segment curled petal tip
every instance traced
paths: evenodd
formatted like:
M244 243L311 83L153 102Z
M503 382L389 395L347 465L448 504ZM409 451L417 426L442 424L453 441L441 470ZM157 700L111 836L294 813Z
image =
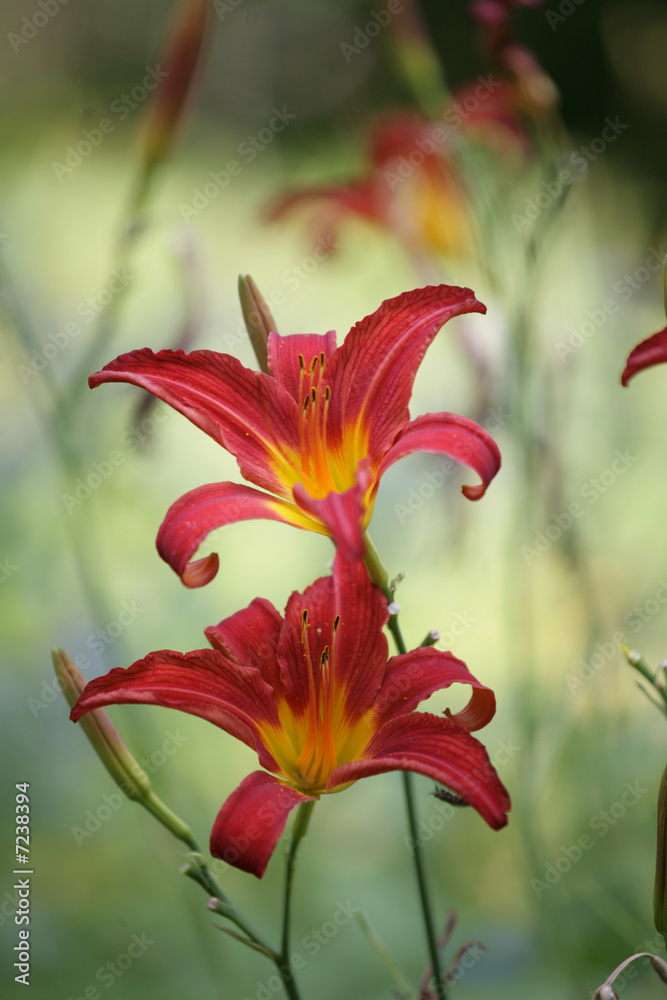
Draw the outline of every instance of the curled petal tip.
M183 571L181 578L184 585L189 588L194 589L205 585L211 581L217 574L219 567L219 558L217 553L211 553L206 557L192 562L187 565Z
M461 490L464 496L471 501L479 500L485 494L485 487L483 483L476 486L463 486Z
M667 326L664 329L641 342L633 349L628 357L621 379L621 383L625 388L634 376L645 369L667 361Z

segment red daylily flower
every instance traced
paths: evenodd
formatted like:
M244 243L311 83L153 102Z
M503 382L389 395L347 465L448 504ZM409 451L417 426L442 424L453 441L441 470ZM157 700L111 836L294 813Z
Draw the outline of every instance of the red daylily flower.
M667 363L667 327L641 342L633 349L628 357L621 379L622 385L626 387L633 376L645 369L661 363Z
M475 808L494 830L506 825L510 799L481 744L469 733L487 724L495 713L495 694L472 676L463 662L430 646L387 659L388 645L382 629L389 615L383 593L371 584L363 563L335 558L333 576L319 579L302 594L294 592L288 601L284 620L268 601L260 599L205 632L213 648L184 654L171 651L153 652L126 670L117 669L88 683L71 714L73 722L91 710L111 704L144 703L176 708L208 720L254 749L264 770L250 773L222 806L211 833L211 854L261 878L291 810L297 805L343 789L359 778L395 770L411 770L448 786ZM414 711L420 701L455 682L472 686L472 699L462 711L445 717Z
M205 584L218 572L217 554L189 563L190 558L210 531L231 522L257 518L272 519L331 536L344 558L358 558L366 551L363 534L370 521L381 476L391 464L413 451L441 453L472 468L482 479L481 485L462 487L466 498L478 500L500 467L500 454L494 441L476 422L448 413L428 414L410 420L408 405L416 372L430 343L446 320L463 313L486 311L470 290L442 285L415 290L384 302L377 311L354 326L339 349L333 332L321 335L268 336L268 374L247 369L234 357L210 351L153 351L145 349L121 356L89 379L90 386L118 380L141 386L174 407L236 456L243 477L268 492L233 483L215 483L190 491L171 506L157 536L157 549L189 588Z
M425 249L458 258L470 251L473 243L469 205L458 165L450 155L445 126L405 113L394 113L381 118L371 131L367 170L362 177L341 183L296 190L279 199L269 212L269 219L279 219L302 204L316 205L314 220L320 242L332 248L338 245L338 225L352 215L363 218L391 232L417 257Z

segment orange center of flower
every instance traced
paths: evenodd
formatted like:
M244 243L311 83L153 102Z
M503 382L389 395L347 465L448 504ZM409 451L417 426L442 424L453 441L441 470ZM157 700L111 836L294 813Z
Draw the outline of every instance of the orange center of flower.
M283 451L284 464L279 475L291 487L297 482L302 484L312 498L322 498L333 492L344 492L355 485L355 476L359 461L367 455L368 436L366 431L357 425L345 428L332 439L329 417L331 398L331 387L324 381L325 356L324 352L314 357L307 368L303 355L299 355L300 372L298 397L302 400L299 416L299 454Z
M343 691L335 687L334 676L336 634L340 620L338 616L333 623L330 643L323 646L317 663L311 654L308 632L311 627L308 621L308 612L304 610L302 618L302 647L304 672L308 681L308 699L305 708L297 712L282 699L278 705L280 727L264 726L261 730L262 740L280 767L284 779L291 785L306 793L317 794L325 792L328 778L337 766L360 758L373 732L370 712L351 722L346 716ZM337 786L336 791L345 786Z

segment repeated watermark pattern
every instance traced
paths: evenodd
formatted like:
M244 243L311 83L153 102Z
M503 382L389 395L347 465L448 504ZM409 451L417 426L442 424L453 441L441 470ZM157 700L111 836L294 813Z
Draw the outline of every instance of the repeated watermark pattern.
M201 186L192 189L192 199L190 203L179 202L178 208L184 221L188 222L199 215L223 191L230 186L232 178L240 175L244 165L252 163L260 153L270 146L278 133L283 131L288 124L296 119L296 115L283 106L281 110L274 106L269 122L254 135L249 135L238 144L236 152L241 159L230 159L222 170L208 171L207 178Z
M282 287L275 287L269 291L264 291L263 296L268 305L274 307L281 307L288 301L287 292L297 291L305 281L309 279L328 258L333 251L339 247L339 242L329 239L320 238L316 241L312 253L304 257L301 261L293 264L282 273L280 281ZM222 334L222 342L226 350L231 351L239 345L248 343L247 329L244 320L240 317L235 331L227 331Z
M520 551L527 565L531 565L552 547L573 524L584 515L586 508L577 501L573 501L565 511L551 514L548 523L543 530L536 532L531 545L522 545ZM579 488L579 496L590 506L595 505L638 460L638 456L632 455L629 450L621 451L617 449L614 453L615 457L610 466L588 480Z
M74 310L77 319L69 321L62 329L47 333L48 340L42 346L31 351L29 357L29 364L22 363L16 366L23 385L27 385L31 380L36 377L76 339L83 333L85 325L90 324L110 303L115 296L124 291L133 279L133 275L123 266L112 271L110 278L106 285L96 293L81 300Z
M128 799L128 788L121 785L118 790L102 795L99 804L86 810L80 825L73 825L70 829L77 846L81 846L84 841L100 830L103 824L113 817ZM179 728L174 732L166 731L164 740L159 748L155 750L147 757L141 758L137 761L143 770L152 775L186 743L190 741L191 737L183 735Z
M436 834L444 828L445 824L453 819L457 814L458 808L448 802L443 801L433 796L433 811L426 820L419 819L417 825L417 839L407 834L403 839L405 846L412 855L420 848L433 839ZM498 741L493 751L489 753L490 760L496 770L504 766L523 749L510 739L505 741ZM478 775L482 780L486 780L486 774Z
M158 424L164 422L173 411L165 404L161 403L153 407L151 416L147 416L122 434L121 442L124 450L114 449L101 459L95 460L82 476L77 477L70 492L62 492L61 499L66 510L70 515L84 503L106 482L110 479L116 469L125 463L127 455L137 450L148 440Z
M282 967L281 971L288 981L293 977L294 972L302 970L307 965L307 956L313 958L336 937L342 927L346 926L361 910L348 899L345 903L337 901L335 910L330 919L326 921L318 928L313 928L302 938L300 943L305 955L298 951L293 951L288 964ZM242 1000L271 1000L272 996L283 990L283 979L276 973L264 981L257 980L253 997L245 996Z
M619 299L626 304L644 284L649 281L653 273L662 270L665 257L664 248L662 244L657 249L652 247L645 261L630 274L626 273L612 284L615 297L606 298L597 308L586 311L586 317L577 328L569 323L566 329L571 332L566 342L558 341L555 345L555 349L561 361L565 363L569 356L577 352L606 322L608 318L618 312Z
M71 0L38 0L31 16L24 16L21 21L21 27L19 32L9 32L7 36L10 45L16 54L35 37L59 12L62 7L68 4Z
M131 966L147 952L148 948L156 943L153 939L149 938L146 932L139 934L135 932L130 937L122 952L111 961L107 962L96 971L95 980L107 990L114 986L117 980L124 976ZM80 994L68 996L67 1000L102 1000L103 995L95 984L88 984Z
M570 693L575 693L596 677L615 656L621 645L628 645L628 633L635 635L667 607L667 581L661 578L654 593L642 605L637 605L624 616L623 623L628 632L618 629L606 640L597 642L594 650L588 659L581 659L577 666L576 672L567 674L565 678Z
M146 66L146 72L140 84L135 86L128 92L124 92L112 101L109 107L109 116L102 117L94 128L85 128L81 130L81 139L74 145L65 146L63 161L53 160L51 166L59 182L71 173L101 145L107 135L115 132L119 123L125 121L168 76L168 71L162 70L159 65L152 67Z
M557 11L549 10L545 11L545 17L553 32L559 24L565 22L586 0L561 0Z
M533 198L524 198L523 214L517 212L512 213L511 220L517 233L529 229L544 210L549 208L563 198L566 191L578 178L586 174L591 163L598 159L607 148L629 127L628 123L621 122L620 115L612 119L607 117L600 136L594 138L586 145L581 145L560 160L570 165L559 170L558 177L551 181L542 181L540 188Z
M378 36L391 22L394 17L405 9L403 0L389 0L383 9L369 11L369 19L363 26L355 25L352 42L342 41L339 47L347 63L351 63L353 57L364 51L369 45L372 39Z
M633 783L626 782L619 798L606 809L601 810L589 820L589 829L597 836L598 841L589 833L582 833L573 844L561 846L561 852L557 858L544 864L544 870L541 878L534 877L530 879L530 884L538 899L555 886L582 858L584 854L592 850L597 842L607 834L648 791L638 780Z
M98 628L85 639L85 647L96 656L101 656L126 629L132 626L145 609L134 600L122 602L116 617L106 624L104 628ZM61 690L59 681L55 676L53 680L43 681L38 697L32 695L27 698L27 705L35 718L51 704L58 700ZM74 663L82 672L90 669L93 663L90 656L86 653L78 653L73 658Z
M409 488L403 498L403 502L393 504L393 510L401 525L407 518L422 510L427 502L435 495L436 491L443 487L449 477L454 475L461 467L458 463L450 459L444 459L437 469L426 472L419 483ZM500 408L498 409L489 409L479 422L486 431L493 433L505 425L512 415Z

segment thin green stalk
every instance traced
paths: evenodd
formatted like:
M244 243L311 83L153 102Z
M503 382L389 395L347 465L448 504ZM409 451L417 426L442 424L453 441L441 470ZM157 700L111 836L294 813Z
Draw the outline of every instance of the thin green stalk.
M236 909L227 897L217 881L206 865L201 850L194 837L190 837L187 842L193 854L189 864L182 869L183 874L200 884L210 897L214 897L218 900L220 905L217 911L239 927L249 939L259 946L271 956L275 962L279 957L264 938L254 929Z
M282 929L281 947L280 958L285 967L289 969L289 954L290 948L289 944L291 911L291 901L295 870L296 858L299 845L302 839L306 835L310 819L316 800L312 800L301 804L298 808L289 845L287 850Z
M414 798L413 775L408 771L402 771L402 778L409 825L413 846L413 857L421 904L430 959L433 970L436 990L439 1000L446 1000L447 996L444 976L441 968L433 915L426 880L421 842L418 834Z
M652 688L662 700L662 705L651 698L655 705L667 715L667 689L664 683L664 671L661 669L654 671L650 668L643 656L635 650L631 650L627 645L621 645L620 649L630 665L636 670L648 681Z
M306 833L315 800L301 804L298 810L287 852L281 947L279 953L250 925L227 898L203 859L199 846L193 837L184 838L194 855L189 863L183 870L184 874L200 884L210 896L218 902L213 910L234 923L243 933L245 937L229 932L235 937L270 959L275 966L290 1000L300 1000L299 992L295 982L290 962L289 936L290 932L291 900L298 846Z
M447 993L438 950L437 938L426 878L422 850L423 846L417 827L417 822L414 799L413 774L408 771L402 771L404 793L411 839L413 844L413 858L423 917L429 955L432 966L438 1000L447 1000ZM390 588L388 574L369 535L365 533L366 549L364 560L372 581L381 588L389 602L393 601L393 594ZM396 614L390 616L388 625L399 654L405 654L407 650Z

